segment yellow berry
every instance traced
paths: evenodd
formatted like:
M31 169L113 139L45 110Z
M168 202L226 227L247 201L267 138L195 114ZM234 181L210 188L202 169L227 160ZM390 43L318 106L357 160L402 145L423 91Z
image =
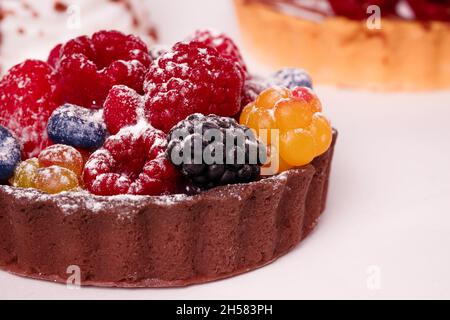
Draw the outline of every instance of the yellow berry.
M65 168L57 166L52 166L38 169L34 178L34 184L35 188L50 194L55 194L60 193L66 191L70 191L75 189L79 187L78 177L74 172Z
M33 180L36 173L39 167L39 163L37 158L32 158L27 160L20 163L15 170L14 176L11 178L10 182L12 186L23 188L34 188Z
M248 115L248 120L246 124L249 128L253 129L264 144L269 145L271 140L272 129L277 129L276 123L271 110L267 109L258 108L254 108Z
M291 130L301 128L307 128L311 123L314 112L310 104L309 104L304 101L292 99L284 99L286 100L281 100L276 104L274 114L276 121L276 126L282 130Z
M301 129L291 130L282 132L280 136L280 154L283 159L290 165L296 167L305 165L311 162L315 158L316 154L316 150L314 138L311 133L307 130Z
M80 152L76 149L70 146L58 144L49 147L42 151L38 157L40 166L43 167L49 167L54 165L68 169L75 173L78 177L81 176L84 164L84 159Z
M240 124L247 125L250 113L252 112L255 107L255 105L254 103L250 103L245 107L244 108L241 113L239 121Z
M279 100L288 98L292 95L291 94L290 90L286 88L276 87L272 87L265 90L257 97L256 101L256 105L259 109L260 108L272 109Z
M328 119L323 115L317 112L313 117L311 126L310 127L311 134L313 135L315 141L316 151L316 157L326 152L329 148L332 142L332 128L330 123Z

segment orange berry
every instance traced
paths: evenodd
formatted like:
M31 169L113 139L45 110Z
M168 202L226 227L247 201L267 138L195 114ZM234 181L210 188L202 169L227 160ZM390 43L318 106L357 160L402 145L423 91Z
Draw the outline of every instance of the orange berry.
M314 112L310 104L309 104L304 101L293 99L288 99L284 100L280 100L276 105L274 113L275 118L277 127L283 130L291 130L301 128L307 128L311 123Z
M286 131L281 133L280 138L280 154L283 159L290 165L296 167L305 165L311 162L315 158L316 154L316 150L314 138L310 132L306 130L302 129L297 129Z
M38 169L34 178L34 184L35 188L50 194L55 194L60 193L66 191L70 191L75 189L79 187L78 177L74 172L68 169L62 167L56 166L47 167Z
M254 103L250 103L243 109L240 115L239 122L240 124L247 125L250 113L253 112L254 108L255 108L255 104Z
M289 89L280 87L272 87L265 90L257 97L256 102L256 106L259 108L263 108L270 109L274 107L275 105L279 100L288 98L292 95Z
M245 125L254 130L260 139L264 144L269 145L271 140L272 129L277 129L276 123L271 111L272 110L259 108L255 108L249 113L247 122Z
M313 135L315 141L316 151L316 156L320 155L326 152L329 148L332 142L332 129L331 125L329 121L325 116L320 113L316 113L313 117L311 126L310 127L311 134Z
M66 145L56 144L49 147L42 151L38 157L40 166L43 167L57 166L65 168L70 170L76 174L79 177L83 171L84 163L83 157L79 151L72 147Z
M14 176L10 180L10 184L15 187L26 188L34 188L34 184L33 180L37 171L39 167L39 163L37 158L32 158L27 160L20 163L15 170Z
M310 88L304 87L297 87L292 90L292 96L297 100L303 101L310 105L314 113L323 111L322 110L322 105L317 95Z

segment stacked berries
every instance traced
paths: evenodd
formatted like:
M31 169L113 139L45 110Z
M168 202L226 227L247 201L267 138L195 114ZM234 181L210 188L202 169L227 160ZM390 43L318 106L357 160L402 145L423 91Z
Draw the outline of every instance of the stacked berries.
M234 119L213 115L205 116L201 114L193 114L176 125L170 132L168 136L168 143L167 156L170 161L179 168L184 175L190 179L195 186L203 188L210 188L220 185L249 182L257 179L260 174L260 166L266 162L266 149L256 138L253 132L248 128L237 123Z
M89 108L101 108L104 101L110 89L115 85L122 84L142 93L144 77L151 62L149 50L143 41L134 35L125 35L116 31L99 31L90 37L84 36L79 37L57 46L51 52L48 59L49 65L55 69L56 94L65 102L83 106Z
M279 149L286 164L283 169L305 164L329 147L331 130L327 121L320 113L321 107L317 98L307 87L312 88L311 77L303 70L292 68L282 69L267 80L251 76L235 43L228 36L207 31L198 31L186 41L177 43L171 47L155 47L150 50L139 38L114 31L100 31L90 37L82 36L57 46L51 51L47 62L30 60L12 68L0 83L0 183L8 182L15 187L34 188L52 194L85 188L93 194L106 196L119 194L156 195L210 188L221 185L252 182L260 177L261 169L269 154L272 162ZM278 145L266 139L269 148L259 141L252 129L279 128L283 131ZM272 84L285 87L268 89ZM242 125L233 120L241 116Z
M240 123L254 129L263 141L270 146L271 159L277 161L278 165L273 166L275 172L308 164L316 157L326 152L331 145L332 137L332 129L328 120L322 113L322 107L319 100L312 90L306 87L298 87L292 90L286 88L274 87L266 90L259 95L255 102L250 104L245 107L240 117Z
M78 189L81 183L81 175L84 165L84 160L82 154L74 148L69 146L56 144L49 147L42 151L37 158L31 158L19 164L16 169L14 175L10 181L12 186L24 188L35 188L50 194L54 194L66 191L72 191Z
M176 44L168 51L164 53L151 65L146 77L144 87L145 94L142 96L131 88L123 86L115 87L110 91L105 103L105 120L109 130L114 133L124 126L132 125L137 123L138 118L142 116L156 128L167 132L177 123L189 115L198 112L205 114L213 113L223 116L234 116L241 110L241 96L244 83L240 69L234 61L224 57L214 48L200 42L192 41L187 43L181 42Z

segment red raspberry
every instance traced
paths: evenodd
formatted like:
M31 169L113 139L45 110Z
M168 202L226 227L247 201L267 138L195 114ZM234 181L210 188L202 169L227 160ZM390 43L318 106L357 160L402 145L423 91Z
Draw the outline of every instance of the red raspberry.
M132 35L125 35L117 31L101 31L96 33L90 38L86 36L82 36L69 41L65 44L56 46L51 52L48 58L48 63L56 69L56 91L63 101L87 107L97 108L101 107L111 87L118 84L126 85L142 93L142 89L144 78L151 60L147 47L143 41Z
M233 116L240 111L241 94L243 89L243 79L238 66L233 62L220 56L217 50L201 43L193 41L188 43L178 43L169 51L160 56L151 66L144 85L145 95L139 99L135 91L122 87L115 87L109 94L105 103L105 121L110 131L115 133L122 127L136 123L139 116L145 117L153 126L167 132L177 123L193 113L214 114L222 116Z
M238 47L230 37L225 34L221 33L215 33L209 30L197 30L192 38L192 40L198 41L213 47L218 50L220 54L224 57L232 60L238 64L242 69L244 78L248 77L247 76L247 68L243 58Z
M232 116L239 112L240 108L241 93L243 89L243 80L241 72L236 64L230 60L222 57L217 50L199 42L194 41L187 43L178 43L168 52L164 54L151 66L145 82L145 89L147 93L145 104L146 115L153 126L167 132L177 123L189 115L197 112L205 114L214 114L222 116Z
M136 91L125 86L121 85L119 86L114 86L110 91L104 103L104 119L108 129L111 134L115 134L119 132L121 128L132 125L137 123L138 119L138 110L143 107L143 97L139 95Z
M426 20L450 21L450 0L436 0L432 1L428 0L407 0L416 15L417 19Z
M19 139L23 145L23 156L25 159L36 156L50 144L47 134L46 128L48 119L58 104L53 93L54 81L51 68L47 63L36 60L28 60L23 63L15 66L0 80L0 124L10 129Z
M142 122L137 125L121 130L117 135L109 137L102 148L92 154L85 166L83 177L87 189L94 194L101 195L134 194L141 195L158 195L176 192L181 177L178 172L165 157L165 150L167 144L165 134Z
M344 16L351 19L357 19L359 20L368 18L367 8L371 5L376 5L381 8L381 12L383 16L390 15L395 13L395 8L398 0L328 0L334 12L338 15Z

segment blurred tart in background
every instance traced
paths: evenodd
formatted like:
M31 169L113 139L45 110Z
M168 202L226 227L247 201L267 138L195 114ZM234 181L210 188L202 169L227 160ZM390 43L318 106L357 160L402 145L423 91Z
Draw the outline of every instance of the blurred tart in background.
M274 69L287 65L302 67L310 71L318 84L335 85L343 87L406 91L433 90L450 88L450 0L371 0L235 0L237 14L247 48L261 63L269 65ZM371 5L377 5L380 9L379 27L369 27L370 20L374 17Z

